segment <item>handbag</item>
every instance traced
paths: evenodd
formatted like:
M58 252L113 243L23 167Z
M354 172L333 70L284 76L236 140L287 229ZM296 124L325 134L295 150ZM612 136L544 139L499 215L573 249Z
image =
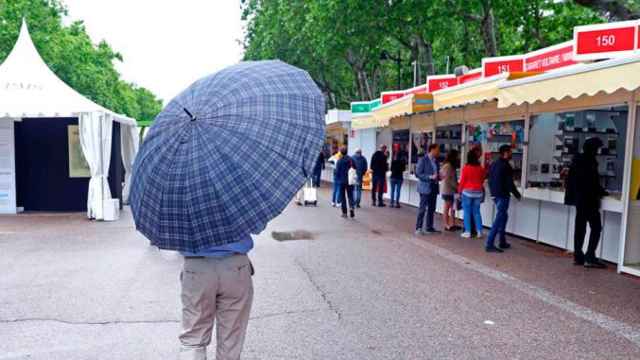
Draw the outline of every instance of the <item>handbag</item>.
M350 168L348 172L348 185L352 186L358 184L358 178L356 169L352 168Z

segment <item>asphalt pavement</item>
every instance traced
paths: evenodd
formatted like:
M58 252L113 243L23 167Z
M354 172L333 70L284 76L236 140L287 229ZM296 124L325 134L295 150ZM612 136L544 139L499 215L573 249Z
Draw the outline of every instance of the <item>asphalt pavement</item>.
M561 251L521 239L512 239L513 248L504 254L485 254L479 241L448 234L420 237L413 236L415 209L361 208L354 220L340 218L338 210L330 207L323 191L318 208L292 205L256 239L256 247L251 256L256 268L254 302L243 359L640 359L640 280L607 271L572 266L570 256ZM0 359L176 359L178 347L179 317L178 276L182 259L174 253L156 250L135 230L128 210L119 221L111 223L90 222L81 214L25 214L17 216L0 216ZM272 231L308 231L313 239L284 241L273 240Z

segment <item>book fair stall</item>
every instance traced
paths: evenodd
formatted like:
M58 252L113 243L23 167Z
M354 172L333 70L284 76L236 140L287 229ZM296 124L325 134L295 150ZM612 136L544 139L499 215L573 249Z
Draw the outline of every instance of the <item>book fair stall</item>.
M517 184L523 194L522 202L512 202L507 232L573 252L574 208L564 205L564 181L573 156L580 152L586 139L598 137L604 145L597 156L602 186L610 193L602 201L603 232L597 256L619 265L617 271L640 275L640 139L637 121L640 79L640 21L583 26L575 28L573 40L523 55L484 59L482 68L457 76L457 86L449 75L429 79L421 90L433 96L433 110L388 114L388 120L378 119L377 146L384 144L392 145L393 150L405 153L410 160L401 197L402 202L417 206L415 163L424 153L424 147L432 141L439 144L443 152L458 149L464 162L465 152L475 145L483 149L483 164L488 167L497 157L498 148L505 143L514 148L513 162ZM482 206L483 222L487 227L491 224L495 211L489 199ZM403 101L401 96L391 102Z

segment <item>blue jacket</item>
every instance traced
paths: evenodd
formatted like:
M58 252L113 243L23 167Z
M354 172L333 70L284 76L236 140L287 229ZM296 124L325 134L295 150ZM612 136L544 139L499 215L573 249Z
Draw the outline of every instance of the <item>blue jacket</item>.
M352 159L354 163L358 178L359 182L362 182L363 177L366 172L368 168L368 163L365 157L357 154L352 157Z
M350 168L354 167L354 162L350 156L346 155L339 160L336 165L335 172L334 180L337 184L344 185L348 185L348 173Z
M431 179L431 175L432 176L439 173L437 162L436 163L436 169L432 164L431 159L426 155L419 159L417 166L416 172L416 176L419 180L417 191L419 194L423 194L428 195L433 193L438 194L439 192L439 187L438 180Z

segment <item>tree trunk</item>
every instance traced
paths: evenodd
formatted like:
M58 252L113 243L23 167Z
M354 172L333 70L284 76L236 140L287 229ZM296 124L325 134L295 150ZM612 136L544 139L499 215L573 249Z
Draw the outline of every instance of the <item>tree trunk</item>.
M481 22L482 34L485 47L485 52L486 56L490 57L494 57L498 55L498 48L496 30L496 23L493 8L492 0L484 0L481 2L483 10L483 17Z

